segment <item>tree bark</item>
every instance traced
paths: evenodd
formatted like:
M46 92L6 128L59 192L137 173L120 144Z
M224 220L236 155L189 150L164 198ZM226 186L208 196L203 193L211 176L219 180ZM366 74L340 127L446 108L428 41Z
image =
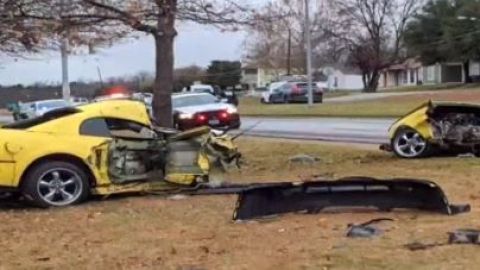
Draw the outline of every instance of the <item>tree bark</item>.
M472 83L473 81L470 75L470 69L469 60L467 60L467 61L463 63L464 75L464 82L467 83Z
M368 80L368 83L363 91L369 93L376 92L378 88L378 85L380 77L380 73L378 70L374 70Z
M368 77L367 72L362 72L362 80L364 88L364 92L365 90L366 88L367 90L368 82Z
M174 42L176 34L175 25L175 15L174 10L164 11L164 15L159 17L157 23L158 33L154 34L156 55L156 60L155 64L156 68L155 80L153 90L154 95L153 106L154 117L158 125L165 127L173 127L172 106L172 102L171 97L174 86ZM171 3L170 7L175 8L176 3Z
M154 97L153 100L153 107L154 117L158 125L165 127L173 127L172 110L171 97L173 86L174 56L174 37L156 36L155 38L156 60L155 64L156 66L156 72L153 90Z

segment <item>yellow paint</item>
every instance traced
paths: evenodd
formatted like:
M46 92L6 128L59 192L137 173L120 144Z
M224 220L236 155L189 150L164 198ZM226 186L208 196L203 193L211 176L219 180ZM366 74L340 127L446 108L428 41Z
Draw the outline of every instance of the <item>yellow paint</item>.
M204 173L204 174L208 174L208 173L210 170L210 162L207 155L205 153L201 152L198 157L198 164L200 168Z
M193 185L198 175L194 174L176 173L171 173L165 176L165 180L170 183L182 185Z
M403 127L407 127L411 128L415 130L421 134L423 138L427 139L431 139L433 136L433 131L429 123L427 122L428 118L427 112L431 103L426 103L422 105L398 120L399 121L395 122L389 130L389 135L391 139L393 139L398 128Z

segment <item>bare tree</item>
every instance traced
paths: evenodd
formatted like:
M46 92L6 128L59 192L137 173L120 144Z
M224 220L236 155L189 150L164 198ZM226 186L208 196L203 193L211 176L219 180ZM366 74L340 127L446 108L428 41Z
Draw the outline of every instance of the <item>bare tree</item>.
M46 50L53 50L61 52L63 98L70 99L70 83L68 77L68 58L69 54L75 54L87 52L92 53L99 47L108 46L114 41L125 36L127 32L125 29L117 27L109 21L103 18L90 18L86 17L80 20L75 16L82 7L65 0L3 0L1 7L8 12L3 13L2 18L9 22L7 31L20 35L22 43L26 48L36 52ZM4 45L3 48L12 51L9 47Z
M251 64L255 64L266 68L292 70L297 73L305 74L306 70L306 58L305 37L306 31L305 27L304 0L279 0L271 2L263 8L260 12L265 17L270 16L273 20L267 20L260 24L253 25L249 30L250 33L245 42L246 51L245 60ZM315 12L312 22L312 29L309 30L315 34L320 32L320 14ZM317 47L319 39L318 35L313 35L313 47Z
M248 63L279 70L291 68L294 73L306 74L306 45L305 34L306 36L304 6L305 0L276 0L267 5L260 12L274 17L275 19L252 27L245 43L247 53L244 57ZM343 31L338 25L335 19L339 16L330 1L318 1L319 5L313 9L311 16L311 31L313 58L313 68L319 68L328 65L336 65L345 59L346 46L344 46L344 42L336 38L332 38L330 31L337 33Z
M195 65L191 65L193 66L189 66L180 68L174 70L174 91L177 92L181 91L184 88L190 86L195 82L200 81L204 81L207 77L205 69Z
M403 40L406 26L408 22L414 15L422 5L423 1L415 0L336 0L334 4L338 16L327 24L331 29L325 28L324 31L329 34L330 39L341 41L349 52L349 60L361 70L363 74L365 91L370 92L377 91L381 70L386 68L402 60L406 57Z
M242 1L226 0L70 0L63 3L68 5L69 14L65 16L73 23L90 25L92 21L107 22L116 26L108 29L126 29L146 33L152 37L155 43L156 53L156 65L154 91L155 96L153 104L156 120L163 126L172 126L171 107L171 100L170 96L173 88L174 54L174 41L177 34L176 27L176 21L191 21L202 24L226 25L251 24L255 22L255 12ZM38 0L43 2L57 5L59 0Z
M12 6L12 0L0 0L0 52L8 54L16 54L28 50L33 50L35 45L39 42L40 36L40 28L34 23L24 18L17 17L14 9Z

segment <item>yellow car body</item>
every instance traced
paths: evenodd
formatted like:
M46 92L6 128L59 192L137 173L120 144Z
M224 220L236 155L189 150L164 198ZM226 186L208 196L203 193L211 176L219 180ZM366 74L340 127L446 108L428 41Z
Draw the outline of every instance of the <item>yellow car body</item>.
M237 155L235 147L229 136L211 137L209 128L201 128L183 133L166 135L165 139L160 139L152 134L154 129L144 104L140 102L129 100L110 100L85 105L74 108L65 108L48 113L44 116L3 126L0 130L0 186L6 190L21 190L25 185L26 178L33 169L38 170L38 166L54 162L71 163L82 170L89 178L89 193L105 195L123 192L133 192L194 185L199 179L208 179L210 168L210 159L220 155L227 155L230 161ZM112 169L109 164L112 160L112 152L108 149L113 144L119 144L120 153L116 161L120 163L138 150L144 151L143 147L152 145L158 148L149 148L148 151L157 151L153 154L165 153L175 157L177 150L169 150L170 142L179 144L178 150L184 145L198 151L188 154L194 156L196 162L182 167L181 161L177 164L171 164L166 160L164 168L155 168L156 174L150 173L140 174L130 182L126 176L121 182L112 180ZM145 127L147 134L147 138L126 130L127 134L120 137L114 136L92 135L86 131L89 124L94 131L96 123L105 120L113 122L112 127L120 122L120 127L131 125L135 127ZM54 190L54 180L48 180L47 191ZM208 151L212 144L221 145L214 150ZM138 165L138 161L129 161L136 166L143 168L142 164ZM53 171L50 176L46 175L52 179L59 175ZM178 154L177 160L182 160L182 155ZM41 202L39 206L51 206ZM42 189L39 183L36 190ZM126 148L129 152L122 153ZM194 144L194 148L188 146ZM59 171L61 175L65 171Z
M416 130L426 139L431 139L433 136L433 131L431 127L428 122L428 117L427 112L431 105L430 101L429 103L425 103L411 111L401 118L396 121L389 129L389 135L390 139L393 139L398 129L404 127L408 127Z
M394 152L398 156L404 158L414 158L426 156L430 153L433 148L463 148L476 147L480 142L475 138L465 138L467 133L475 133L477 128L480 132L480 105L455 102L437 102L429 101L416 108L393 123L389 130L390 144L382 145L381 149ZM401 146L409 148L411 153L402 153Z

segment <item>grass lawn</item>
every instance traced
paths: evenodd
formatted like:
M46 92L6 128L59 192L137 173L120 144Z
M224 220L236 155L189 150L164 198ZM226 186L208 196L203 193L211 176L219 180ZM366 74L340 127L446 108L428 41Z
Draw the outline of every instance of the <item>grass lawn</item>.
M478 83L462 84L450 83L450 84L428 85L409 86L392 88L390 89L384 89L377 91L380 92L412 92L425 91L429 91L436 90L434 91L450 90L454 89L455 90L467 89L474 90L480 90L480 84Z
M0 269L255 269L471 269L480 262L477 246L447 246L414 252L406 250L402 245L415 241L430 243L446 241L448 231L458 228L477 228L480 224L480 183L477 178L480 172L480 159L438 158L411 161L397 159L388 154L368 149L359 149L342 146L242 138L239 143L246 159L246 165L240 172L232 172L227 178L239 182L297 180L314 175L337 177L356 175L383 177L413 177L436 180L442 186L452 202L471 203L472 213L449 217L444 215L409 211L386 213L369 212L336 214L300 215L288 215L268 221L243 224L232 223L231 218L236 196L191 197L181 200L172 200L158 196L112 198L65 209L40 210L28 209L17 210L4 207L0 213L2 237L0 241ZM366 240L347 239L344 235L348 223L359 223L378 217L388 217L396 219L382 237ZM300 153L310 154L321 158L322 162L314 166L288 164L288 157Z
M394 117L405 114L421 102L413 100L394 105L393 107L391 102L370 101L339 103L330 103L316 104L311 108L304 104L261 104L259 100L255 98L245 98L240 100L239 111L242 116L259 116L304 117Z
M320 117L396 117L401 116L423 103L429 100L446 101L471 102L480 102L480 91L473 91L477 88L471 89L461 89L435 92L435 93L428 92L381 98L381 99L350 102L332 103L315 104L313 108L309 108L306 104L261 104L258 98L244 98L240 100L239 110L242 115L247 116L264 116L307 117L311 116Z

